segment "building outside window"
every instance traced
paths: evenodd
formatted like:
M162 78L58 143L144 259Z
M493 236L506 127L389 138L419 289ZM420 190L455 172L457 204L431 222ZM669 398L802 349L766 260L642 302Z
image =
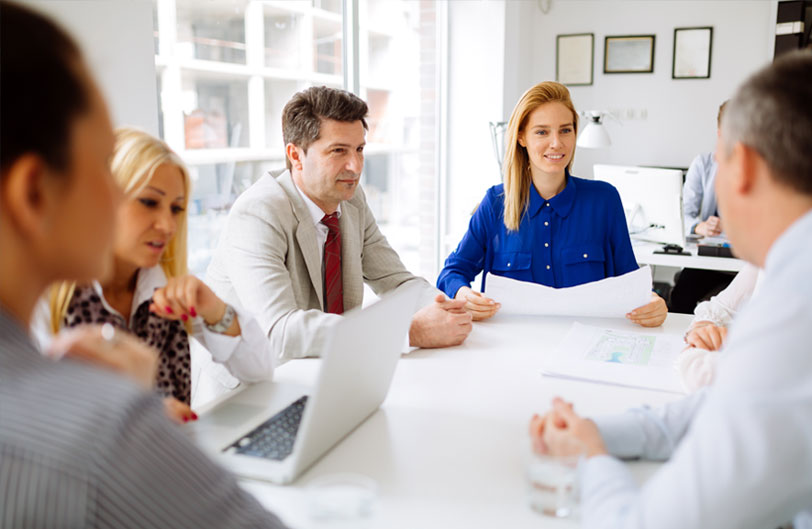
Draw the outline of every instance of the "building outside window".
M154 0L157 81L160 101L160 133L188 164L194 186L189 209L189 260L191 272L203 276L230 208L237 196L267 171L285 169L284 148L281 132L281 110L295 92L317 84L347 89L344 72L348 60L356 62L360 83L358 93L369 105L366 161L361 183L382 230L410 270L433 280L438 270L437 240L438 168L437 141L440 121L438 84L439 80L438 6L431 0L349 0L358 11L358 24L345 21L343 0L294 0L272 1L220 0ZM358 50L349 49L344 40L345 33L358 43Z

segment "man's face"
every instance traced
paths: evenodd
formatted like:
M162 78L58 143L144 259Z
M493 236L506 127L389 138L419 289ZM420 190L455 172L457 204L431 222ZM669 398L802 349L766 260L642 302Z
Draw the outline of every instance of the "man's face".
M333 213L341 202L352 198L359 182L364 163L365 130L361 121L344 122L329 120L322 120L319 139L311 144L306 153L299 147L295 147L301 166L293 159L293 176L296 183L304 193L327 213Z

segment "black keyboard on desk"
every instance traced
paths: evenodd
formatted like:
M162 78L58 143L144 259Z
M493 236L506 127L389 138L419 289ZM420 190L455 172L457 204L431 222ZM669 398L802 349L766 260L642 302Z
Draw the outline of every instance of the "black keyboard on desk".
M292 452L294 443L308 396L303 396L288 406L230 446L226 450L234 449L239 454L276 460L284 460Z

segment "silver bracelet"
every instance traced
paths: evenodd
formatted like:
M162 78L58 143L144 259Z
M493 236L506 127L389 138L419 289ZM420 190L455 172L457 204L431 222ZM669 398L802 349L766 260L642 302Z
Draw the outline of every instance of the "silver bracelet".
M207 329L213 332L223 334L230 328L236 316L236 310L230 305L226 304L226 308L222 317L219 321L213 324L209 324L204 322Z

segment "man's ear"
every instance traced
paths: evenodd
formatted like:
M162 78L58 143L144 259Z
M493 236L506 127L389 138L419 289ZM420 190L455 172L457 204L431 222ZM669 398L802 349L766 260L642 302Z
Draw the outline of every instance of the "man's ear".
M737 175L738 179L737 184L737 191L741 194L750 194L757 188L757 179L760 172L760 168L764 165L761 155L753 148L739 142L734 145L734 154L737 165Z
M304 151L293 143L288 143L286 146L286 155L291 164L292 168L294 168L299 171L303 170L302 163L302 159L304 156Z
M6 219L25 237L29 238L34 236L47 225L49 209L52 205L53 190L48 188L56 183L51 181L52 177L48 174L50 170L40 156L33 154L25 154L16 160L3 177L2 188L0 195L0 207L5 213Z

